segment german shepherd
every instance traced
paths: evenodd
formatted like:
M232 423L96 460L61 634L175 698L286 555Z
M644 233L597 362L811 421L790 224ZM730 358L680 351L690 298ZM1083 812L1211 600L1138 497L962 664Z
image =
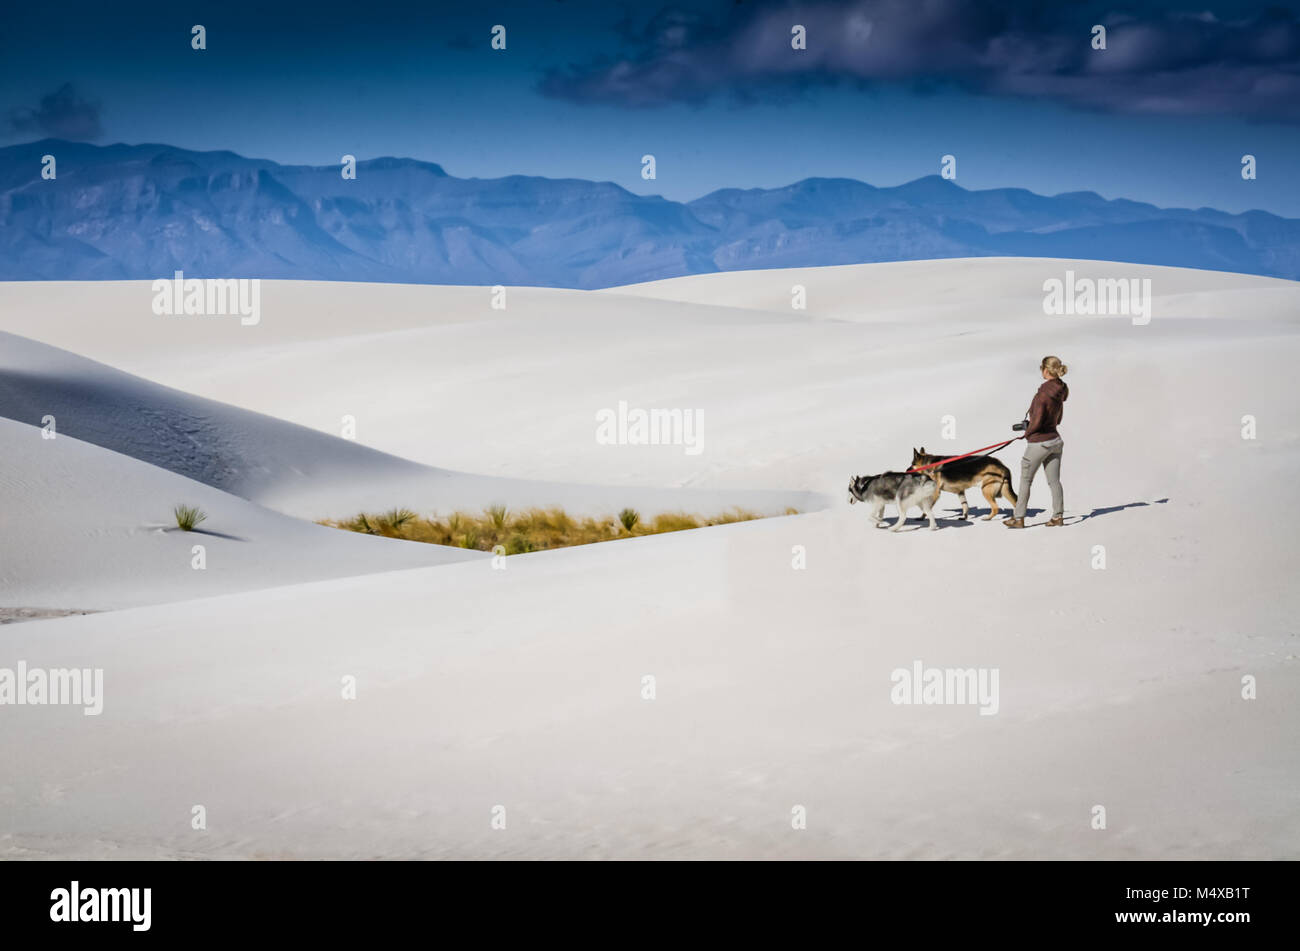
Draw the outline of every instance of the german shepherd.
M979 486L991 509L990 514L983 519L990 520L999 514L997 499L999 494L1013 505L1017 503L1017 496L1012 486L1012 474L1007 466L992 456L974 455L935 467L924 471L935 477L941 491L957 494L960 498L962 507L961 519L968 518L969 509L965 493L970 487ZM913 449L911 469L938 461L946 457L927 453L925 448Z

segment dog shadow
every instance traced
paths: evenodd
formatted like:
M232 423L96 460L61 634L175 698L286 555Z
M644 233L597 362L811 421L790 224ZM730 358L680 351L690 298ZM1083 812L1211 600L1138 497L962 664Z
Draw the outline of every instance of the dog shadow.
M991 511L988 507L983 508L971 507L967 519L962 519L960 515L960 508L950 509L945 516L936 515L936 519L962 525L966 525L985 520ZM999 508L998 514L991 521L1000 521L1012 516L1013 508L1004 506ZM1026 516L1040 514L1046 510L1029 508Z
M906 531L929 530L929 520L923 516L907 518L899 530L900 534ZM943 516L936 512L935 521L939 530L957 527L969 527L971 523L957 518ZM885 518L876 528L880 530L892 530L898 516Z

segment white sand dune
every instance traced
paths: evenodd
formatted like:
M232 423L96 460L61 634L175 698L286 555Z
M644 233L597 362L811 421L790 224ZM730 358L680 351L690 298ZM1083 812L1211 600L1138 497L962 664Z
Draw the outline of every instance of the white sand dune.
M1064 537L1041 530L1019 537L992 525L891 537L868 529L856 509L512 558L501 572L477 562L12 627L3 632L4 658L48 666L103 665L106 712L91 719L72 709L12 708L0 744L9 774L0 791L8 828L0 844L6 856L486 856L1295 857L1300 844L1294 789L1300 772L1293 598L1283 566L1264 571L1249 617L1229 590L1268 565L1246 545L1210 560L1193 539L1210 519L1172 501L1105 517ZM891 706L889 672L913 663L1000 668L1001 711L986 718L971 707ZM1089 571L1087 542L1106 541L1115 563L1106 573ZM1259 678L1260 700L1239 699L1241 675ZM794 544L809 550L807 571L789 570ZM193 805L207 808L207 831L189 828ZM1091 808L1106 806L1108 829L1090 830ZM791 830L792 807L808 809L808 830ZM358 678L357 700L340 699L345 676ZM656 700L641 699L643 676L656 677ZM507 829L491 829L495 806L506 806ZM1222 572L1238 556L1246 560L1226 583ZM1158 543L1173 524L1188 535Z
M4 606L102 610L202 597L298 582L489 557L485 553L392 540L339 531L277 513L226 492L64 434L43 440L40 428L0 418L0 495L5 500L0 515L0 595ZM198 505L209 517L192 533L181 532L171 514L176 504ZM203 545L202 569L195 569L194 545Z
M0 416L38 425L52 415L58 431L286 513L308 519L342 517L401 506L445 513L500 503L515 507L562 505L572 511L610 514L627 505L648 513L682 508L720 510L737 505L765 512L781 512L790 507L806 510L822 501L808 492L680 492L645 486L630 488L551 483L454 472L397 458L341 438L165 387L53 347L6 333L0 335Z
M807 289L806 312L816 317L879 323L902 319L970 321L973 317L984 324L1019 320L1027 314L1042 314L1043 282L1049 278L1062 278L1068 269L1081 279L1150 279L1160 317L1218 317L1241 314L1286 315L1296 296L1295 281L1230 273L1102 261L1032 258L970 258L957 259L739 272L744 278L705 274L619 287L597 292L606 295L782 313L790 312L793 286L800 285Z
M161 318L151 313L149 283L70 284L0 284L0 328L65 349L178 389L337 436L343 415L355 418L357 443L428 466L520 479L646 487L809 490L839 497L849 471L898 466L916 440L937 440L941 415L958 415L957 444L981 445L1004 433L1032 396L1033 365L1043 353L1061 350L1095 386L1138 385L1155 400L1178 396L1177 381L1158 358L1168 339L1213 346L1226 336L1218 321L1231 321L1230 340L1294 320L1300 309L1300 284L1270 278L1098 262L1027 259L961 259L704 275L600 292L509 288L506 310L493 310L490 288L263 282L261 324L244 328L233 318ZM1071 269L1082 277L1151 277L1155 317L1145 328L1120 318L1046 318L1042 312L1043 281ZM595 442L595 413L622 400L634 407L688 407L702 412L705 452L691 456L675 445L610 447ZM805 285L808 310L792 311L790 288ZM314 517L351 513L315 510L293 512ZM419 504L388 497L375 504ZM1194 373L1214 370L1198 358Z
M1064 270L1123 277L1123 266L1071 262L939 262L710 276L596 293L513 290L505 314L487 308L487 289L267 285L262 326L161 320L147 313L147 285L0 286L5 329L264 416L268 442L238 441L239 454L283 475L247 474L244 489L283 513L356 498L310 494L316 478L347 488L337 469L290 471L311 436L335 442L338 416L355 413L361 443L420 462L512 477L666 486L842 494L848 475L905 465L911 445L965 450L1003 435L1033 394L1039 357L1058 352L1071 366L1064 471L1069 528L1013 532L983 521L891 534L871 529L860 506L561 551L341 578L0 628L0 665L103 667L105 712L85 718L77 708L9 707L0 740L0 856L1300 857L1300 698L1296 530L1281 498L1300 466L1300 416L1291 381L1300 353L1300 284L1158 268L1153 322L1042 315L1041 280ZM594 444L592 414L616 401L703 409L706 450ZM890 674L919 660L928 666L998 669L1000 710L891 704ZM285 526L248 504L227 511L278 544L302 548ZM5 336L66 382L91 371ZM227 433L257 429L228 406L203 406ZM74 495L71 465L41 483L53 500ZM131 390L190 413L194 404L134 379ZM808 286L809 311L789 311L790 284ZM1046 486L1032 492L1031 521L1040 521ZM357 700L341 699L341 680L357 677ZM193 806L207 808L207 830L191 828ZM793 807L807 808L807 830L790 827ZM944 416L956 417L957 439L940 439ZM92 375L97 408L112 380ZM1241 438L1245 415L1256 418L1257 439ZM1090 828L1096 805L1106 807L1106 829ZM1256 679L1258 699L1241 698L1245 676ZM65 577L62 606L82 607ZM495 806L506 807L506 829L491 827Z

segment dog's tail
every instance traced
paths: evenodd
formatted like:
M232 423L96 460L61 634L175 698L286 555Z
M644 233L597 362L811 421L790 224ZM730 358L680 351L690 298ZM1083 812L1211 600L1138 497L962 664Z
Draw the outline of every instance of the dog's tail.
M1002 488L1002 497L1014 505L1018 503L1018 497L1012 485L1012 474L1010 469L1006 465L999 462L1003 477Z

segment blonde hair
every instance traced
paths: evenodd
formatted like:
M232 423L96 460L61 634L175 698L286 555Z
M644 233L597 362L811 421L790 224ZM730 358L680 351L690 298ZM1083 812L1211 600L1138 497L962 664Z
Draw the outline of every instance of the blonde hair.
M1045 370L1050 375L1055 378L1063 377L1068 371L1068 366L1062 363L1058 357L1054 356L1045 356L1040 365L1040 370Z

